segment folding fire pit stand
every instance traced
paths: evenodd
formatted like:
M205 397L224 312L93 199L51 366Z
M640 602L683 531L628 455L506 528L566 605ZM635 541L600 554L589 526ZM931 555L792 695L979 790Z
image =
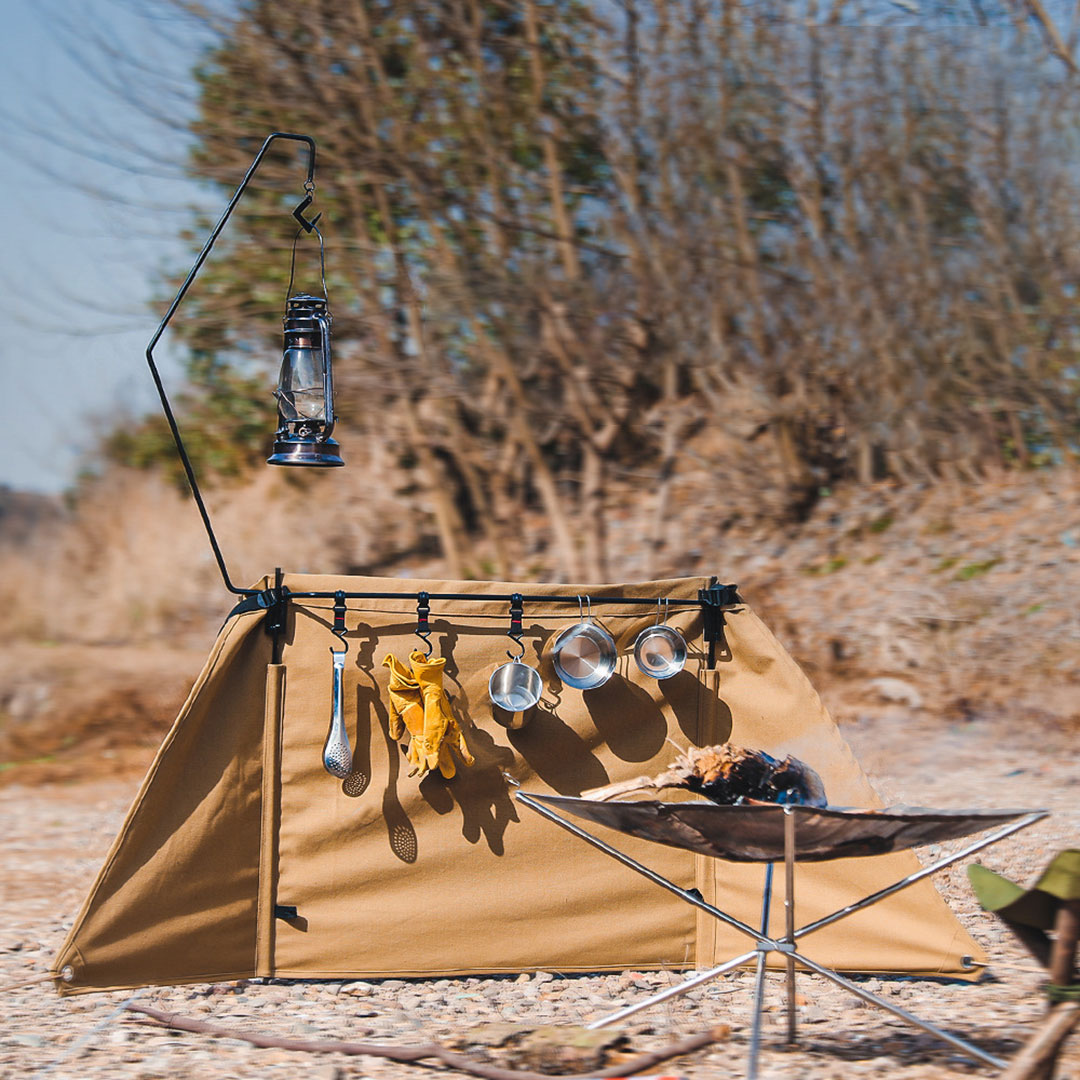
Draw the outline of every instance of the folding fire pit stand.
M605 802L561 796L531 795L518 791L515 799L643 876L754 940L754 948L718 966L702 971L642 1002L623 1008L589 1025L590 1029L607 1026L661 1001L686 992L756 958L756 977L748 1072L750 1080L757 1078L767 955L773 951L785 957L789 1043L795 1041L795 964L821 975L855 995L940 1038L970 1056L1001 1069L1006 1063L972 1044L919 1018L848 980L798 951L799 939L870 906L1044 818L1047 810L956 811L901 807L871 811L774 805L723 806L702 802ZM697 891L684 889L556 813L553 807L632 836L736 862L766 862L760 931L706 902ZM800 928L795 925L794 863L879 854L954 839L1001 825L994 833L868 896ZM774 862L784 863L786 927L782 940L768 936Z

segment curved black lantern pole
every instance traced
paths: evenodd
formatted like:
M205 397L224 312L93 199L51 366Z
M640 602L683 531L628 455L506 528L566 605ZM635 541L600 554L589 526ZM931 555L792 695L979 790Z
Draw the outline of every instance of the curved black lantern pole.
M342 464L335 441L330 437L334 424L332 371L330 365L330 314L327 309L322 236L317 227L320 214L308 220L303 214L313 201L316 146L311 136L276 131L267 137L176 295L146 349L146 357L170 430L226 589L233 594L247 598L234 611L264 609L270 614L269 632L280 632L281 605L287 598L380 599L416 599L416 592L386 591L291 591L281 585L280 569L277 584L270 589L240 588L232 583L188 454L153 356L155 348L272 142L279 139L301 142L309 147L305 196L292 213L302 230L319 236L323 297L300 294L288 297L284 321L285 346L277 392L278 424L271 464L333 466ZM720 585L714 577L707 588L699 590L697 602L704 615L704 639L709 645L709 669L715 666L715 644L723 641L723 610L740 602L735 585ZM506 601L530 603L572 604L579 601L576 596L432 592L428 599L458 601ZM595 603L655 606L656 596L592 596ZM695 605L690 598L675 604Z
M304 185L305 197L292 213L305 232L315 231L319 215L308 221L302 213L312 202L316 148L314 140L306 135L273 131L266 139L216 225L146 348L146 357L158 394L190 487L226 588L235 595L249 595L258 590L238 588L232 583L190 460L153 356L153 351L270 146L277 139L303 142L309 147L307 177ZM318 354L317 370L324 376L320 384L324 410L321 427L305 431L303 439L319 444L318 434L323 436L322 442L334 443L328 438L333 426L332 383L325 375L330 360L329 319L324 295L318 317L310 320L312 332L305 336L294 334L291 340L312 355ZM289 360L289 312L286 316L286 358L283 362L283 377ZM282 429L282 389L279 385L279 442ZM309 358L305 355L296 356L298 364ZM304 296L290 299L310 301L314 298ZM338 459L318 464L342 464ZM308 453L319 454L308 446ZM336 442L332 448L336 458ZM322 237L319 233L321 251Z

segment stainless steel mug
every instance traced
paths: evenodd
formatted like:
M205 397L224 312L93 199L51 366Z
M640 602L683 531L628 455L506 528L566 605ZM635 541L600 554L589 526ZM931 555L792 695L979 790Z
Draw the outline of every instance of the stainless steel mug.
M489 680L489 697L494 704L512 716L508 726L512 729L518 729L524 726L526 712L540 702L542 691L542 680L538 671L517 657L495 669Z

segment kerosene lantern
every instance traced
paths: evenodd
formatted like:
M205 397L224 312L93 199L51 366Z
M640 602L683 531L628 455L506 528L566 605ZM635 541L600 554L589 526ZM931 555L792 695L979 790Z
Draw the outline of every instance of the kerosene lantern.
M274 451L267 463L275 465L331 467L343 465L338 444L331 436L335 421L331 350L331 317L325 297L300 294L288 298L284 318L284 353L275 395L278 405L278 426L275 436Z

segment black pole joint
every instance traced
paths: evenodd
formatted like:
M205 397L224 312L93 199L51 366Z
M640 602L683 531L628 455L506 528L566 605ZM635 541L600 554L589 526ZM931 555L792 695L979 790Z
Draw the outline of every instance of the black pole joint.
M708 646L708 670L714 670L716 662L716 644L724 641L724 610L739 602L735 585L720 585L716 578L712 578L708 587L698 591L698 599L702 609L703 619L703 638Z

